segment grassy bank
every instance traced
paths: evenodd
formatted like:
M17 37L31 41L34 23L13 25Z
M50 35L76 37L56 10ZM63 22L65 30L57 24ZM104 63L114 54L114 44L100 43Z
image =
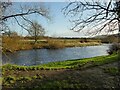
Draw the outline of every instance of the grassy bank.
M87 71L88 69L92 68L96 68L99 66L106 65L110 63L113 63L118 61L118 56L117 54L113 54L113 55L104 56L100 56L96 57L83 59L71 60L64 61L58 62L51 62L51 63L34 66L22 66L7 64L2 66L2 74L3 76L1 80L3 81L3 86L4 90L7 90L4 88L21 88L25 90L29 88L36 88L40 90L43 88L54 88L52 89L60 88L58 89L67 88L73 88L77 89L84 88L95 88L100 86L100 87L104 87L104 85L102 86L100 84L101 81L98 81L97 83L93 80L97 77L99 77L95 73L95 69L94 71ZM115 75L119 75L118 68L114 67L110 67L108 68L103 68L103 71L106 73L111 73ZM102 78L107 78L108 77L107 75L100 78L98 80L102 80ZM100 72L99 68L96 72L98 73ZM92 83L88 83L86 82L91 82L89 81L93 81ZM111 83L110 86L109 85L109 84L108 85L110 87L112 87ZM93 79L93 76L95 74L95 77ZM105 82L109 83L109 80ZM89 74L90 72L94 74ZM104 84L106 83L104 83L105 81L103 81ZM105 80L107 79L103 79Z
M2 66L2 69L5 70L51 70L56 69L54 70L61 69L82 69L91 67L100 65L109 63L115 61L119 60L118 59L118 55L116 54L112 55L104 56L99 56L91 58L81 59L71 60L61 61L55 62L51 62L47 64L38 65L34 66L23 66L15 65L7 64Z
M6 51L13 52L19 50L35 49L45 48L50 49L57 49L67 47L78 47L85 46L100 45L101 43L101 41L100 40L84 39L67 39L51 38L45 38L39 39L35 44L33 39L26 39L18 37L3 37L2 42L3 50Z

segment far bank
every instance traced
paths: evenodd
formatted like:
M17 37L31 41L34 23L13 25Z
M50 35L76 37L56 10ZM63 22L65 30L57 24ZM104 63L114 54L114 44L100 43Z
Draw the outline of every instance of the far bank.
M36 49L46 48L47 49L58 49L68 47L76 47L89 46L93 46L103 44L100 42L102 41L98 39L86 38L74 38L76 39L72 38L48 38L50 37L40 38L36 41L38 42L34 42L34 40L30 38L17 37L5 37L5 35L2 39L2 47L3 51L8 52L13 52L21 50L25 50Z

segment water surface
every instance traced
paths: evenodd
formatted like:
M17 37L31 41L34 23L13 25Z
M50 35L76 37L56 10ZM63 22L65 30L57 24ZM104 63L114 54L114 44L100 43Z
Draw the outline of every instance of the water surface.
M3 60L3 64L8 63L20 65L26 65L28 66L33 65L37 65L50 62L59 61L68 60L75 59L79 59L93 57L97 56L108 55L107 52L109 45L105 44L97 46L76 47L69 48L57 49L42 49L26 50L18 51L14 53L7 53L7 57L6 55L3 55L2 60Z

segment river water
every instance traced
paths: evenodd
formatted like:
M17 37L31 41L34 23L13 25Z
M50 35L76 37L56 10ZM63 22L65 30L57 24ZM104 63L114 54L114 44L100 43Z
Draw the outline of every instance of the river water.
M59 61L68 60L75 59L79 59L93 57L97 56L108 55L107 53L108 47L109 49L109 44L101 44L103 45L96 46L92 46L78 47L74 47L59 49L38 49L28 50L24 50L18 51L14 53L7 53L5 56L3 53L2 59L2 63L4 64L8 63L12 64L23 65L29 66L33 65L37 65L50 62Z

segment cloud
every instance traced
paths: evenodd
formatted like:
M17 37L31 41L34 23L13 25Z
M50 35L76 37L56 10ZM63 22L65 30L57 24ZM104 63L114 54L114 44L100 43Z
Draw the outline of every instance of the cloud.
M76 32L69 30L68 31L62 32L57 34L56 32L56 36L63 37L87 37L81 32Z

